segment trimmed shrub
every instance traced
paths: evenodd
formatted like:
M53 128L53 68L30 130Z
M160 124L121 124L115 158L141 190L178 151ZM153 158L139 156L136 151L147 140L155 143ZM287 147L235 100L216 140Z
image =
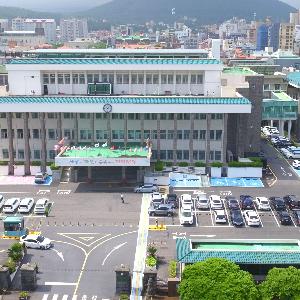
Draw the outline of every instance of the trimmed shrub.
M168 270L169 278L175 278L177 274L177 262L175 260L171 260L169 263Z
M195 162L194 166L195 164L195 167L205 167L206 165L204 162L200 161L196 162Z
M5 263L4 266L8 267L9 271L10 274L14 273L16 270L16 263L13 259L9 258Z
M183 167L187 167L189 165L188 162L180 162L179 161L178 166Z
M147 257L145 262L147 266L152 267L156 266L157 262L157 259L156 258L152 256L149 256Z
M31 161L31 165L34 166L41 166L41 162L39 161Z
M156 257L157 248L155 246L149 245L147 249L147 252L149 256Z
M155 164L155 171L163 171L164 166L164 162L162 161L157 161Z
M15 161L14 164L17 165L24 165L24 161Z
M209 166L214 167L220 168L224 165L220 162L213 162L209 164L211 165Z
M52 171L53 170L59 170L60 168L60 167L55 165L55 163L51 163L50 167Z
M21 244L19 243L14 243L8 250L8 257L14 261L15 262L17 262L21 260L23 253L23 248Z
M9 162L7 161L0 161L0 166L7 166Z
M229 162L228 165L230 167L238 167L236 168L241 167L239 168L244 167L263 167L263 163L260 161L247 162L243 162L231 161L233 162Z
M167 162L164 164L168 167L172 167L173 166L173 162Z

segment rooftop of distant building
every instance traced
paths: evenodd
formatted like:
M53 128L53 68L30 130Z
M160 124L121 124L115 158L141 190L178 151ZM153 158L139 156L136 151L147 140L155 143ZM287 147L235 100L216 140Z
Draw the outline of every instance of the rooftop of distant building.
M224 74L229 74L246 75L252 75L256 74L255 72L248 68L236 67L232 67L230 68L224 68L223 71Z

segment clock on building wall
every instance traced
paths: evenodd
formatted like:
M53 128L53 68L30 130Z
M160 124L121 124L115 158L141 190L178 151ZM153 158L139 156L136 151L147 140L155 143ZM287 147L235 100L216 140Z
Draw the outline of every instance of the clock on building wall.
M106 113L110 113L112 110L112 105L107 103L108 104L104 104L103 109L104 112Z

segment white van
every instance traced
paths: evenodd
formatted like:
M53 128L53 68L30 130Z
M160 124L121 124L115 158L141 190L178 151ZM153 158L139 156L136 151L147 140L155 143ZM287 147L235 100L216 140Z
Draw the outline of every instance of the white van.
M42 199L38 199L35 206L34 211L35 214L44 214L46 213L46 209L49 203L49 199L45 198L40 198Z
M31 210L34 204L34 199L32 198L26 198L22 199L18 208L18 212L21 213L29 213Z

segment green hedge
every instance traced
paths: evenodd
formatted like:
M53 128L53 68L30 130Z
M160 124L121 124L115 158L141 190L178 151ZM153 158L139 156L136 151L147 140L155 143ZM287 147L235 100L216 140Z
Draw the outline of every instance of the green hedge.
M223 163L219 162L214 162L210 163L211 168L212 167L216 167L221 168L223 165Z
M41 161L31 161L31 166L41 166Z
M0 166L7 166L9 162L7 161L0 161Z
M169 263L168 270L169 278L175 278L177 274L177 262L175 260L171 260Z
M152 256L149 256L147 257L145 262L147 266L152 267L156 266L157 262L157 259L156 258Z
M55 163L51 163L50 167L52 171L53 170L59 170L60 168L60 167L55 165Z
M252 161L250 162L243 162L233 161L228 163L228 166L231 167L263 167L263 163L261 158L257 157L250 157L248 158Z
M162 171L164 167L164 162L162 161L157 161L155 164L155 171Z
M194 166L195 164L195 167L206 167L206 164L204 162L200 161L196 162L195 162Z
M168 167L172 167L173 166L173 162L171 162L169 161L164 164Z
M180 167L187 167L189 165L188 162L179 162L178 165Z

